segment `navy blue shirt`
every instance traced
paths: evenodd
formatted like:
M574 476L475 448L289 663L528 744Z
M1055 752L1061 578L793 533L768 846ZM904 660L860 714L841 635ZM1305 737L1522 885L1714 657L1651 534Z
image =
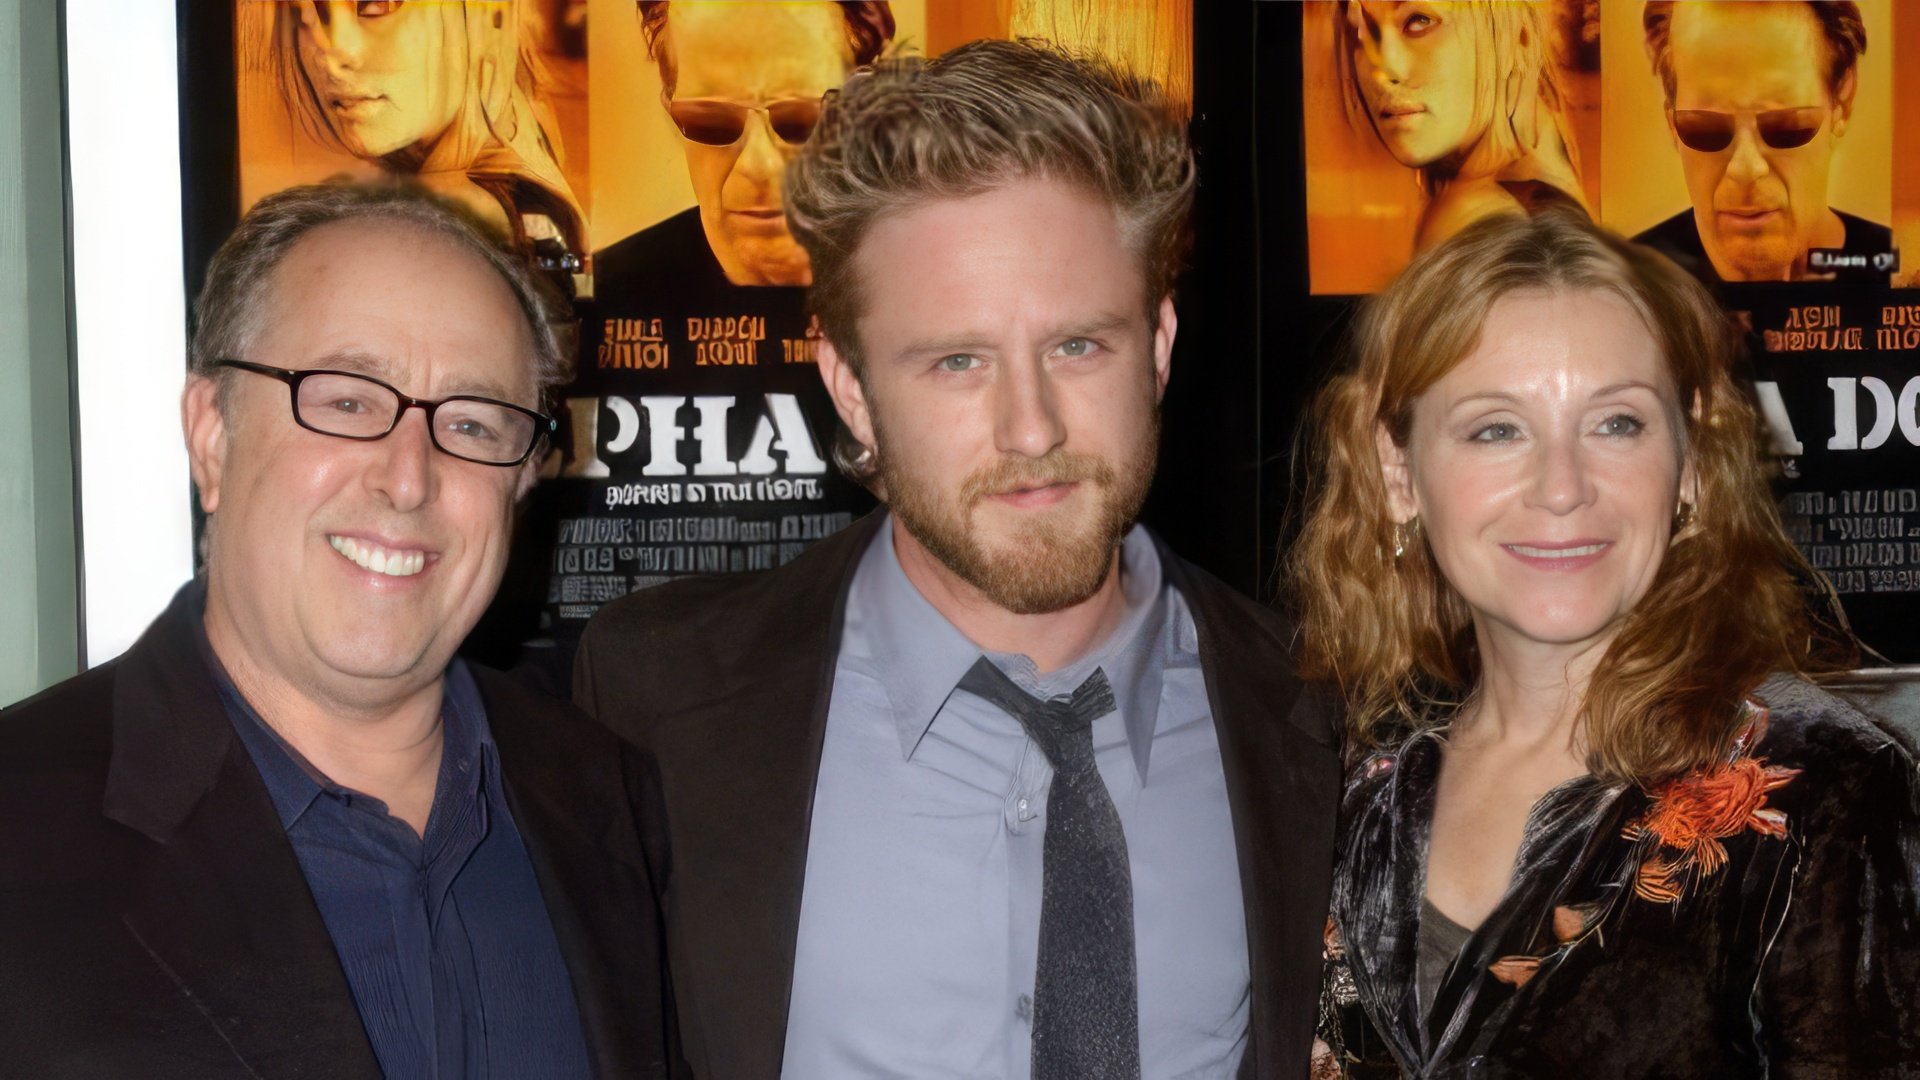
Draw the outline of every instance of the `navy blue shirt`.
M264 780L338 955L367 1035L384 1074L392 1078L572 1078L592 1075L574 992L526 849L505 801L498 756L473 677L457 658L447 671L441 717L445 744L424 838L389 813L384 802L331 783L268 726L238 693L209 647L205 654L234 726Z

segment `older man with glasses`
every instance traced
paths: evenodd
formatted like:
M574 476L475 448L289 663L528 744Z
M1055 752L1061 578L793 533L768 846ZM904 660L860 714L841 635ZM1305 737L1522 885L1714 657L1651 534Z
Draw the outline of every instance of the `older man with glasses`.
M182 412L194 482L207 519L207 566L127 654L0 716L0 1014L8 1073L28 1077L568 1077L663 1075L670 1055L656 893L666 854L651 760L581 716L453 655L500 585L515 513L555 424L538 406L567 366L537 279L458 211L415 192L334 187L293 189L260 202L214 259L202 296Z

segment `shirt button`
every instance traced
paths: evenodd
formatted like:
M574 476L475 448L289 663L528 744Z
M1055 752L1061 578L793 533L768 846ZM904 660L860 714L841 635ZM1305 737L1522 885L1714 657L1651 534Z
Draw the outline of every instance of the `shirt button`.
M1018 998L1016 1006L1016 1013L1019 1019L1031 1023L1032 1019L1033 1003L1032 997L1027 994L1021 994Z
M1031 808L1030 799L1023 797L1017 801L1016 807L1019 820L1024 821L1031 820L1038 815Z

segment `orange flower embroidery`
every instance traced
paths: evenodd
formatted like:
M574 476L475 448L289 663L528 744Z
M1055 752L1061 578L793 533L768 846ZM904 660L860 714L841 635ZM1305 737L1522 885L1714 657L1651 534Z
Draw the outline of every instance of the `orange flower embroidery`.
M1622 831L1627 840L1654 839L1659 847L1642 862L1635 879L1635 895L1653 902L1674 904L1682 897L1688 879L1713 875L1723 867L1728 856L1722 840L1749 828L1769 837L1784 838L1788 819L1782 811L1767 807L1767 794L1791 782L1801 770L1769 766L1748 753L1765 728L1766 709L1749 703L1749 709L1757 714L1737 741L1734 759L1726 764L1688 774L1657 786L1651 793L1653 802L1644 815Z
M1557 906L1553 912L1553 927L1557 941L1562 945L1574 943L1597 925L1606 910L1601 902L1594 901L1580 904Z
M1524 986L1537 972L1544 958L1519 955L1513 955L1500 958L1488 966L1489 972L1500 981L1516 987Z

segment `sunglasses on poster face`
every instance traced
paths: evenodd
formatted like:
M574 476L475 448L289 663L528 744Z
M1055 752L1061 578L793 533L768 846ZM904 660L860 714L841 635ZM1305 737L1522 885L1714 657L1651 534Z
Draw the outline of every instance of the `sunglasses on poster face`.
M1819 107L1802 107L1766 111L1752 114L1758 136L1765 145L1776 150L1796 149L1810 143L1825 123L1827 110ZM1674 131L1679 141L1688 148L1702 153L1719 153L1732 144L1741 114L1704 110L1671 110L1670 117Z
M799 146L807 140L820 118L821 102L817 99L800 98L775 101L760 106L708 99L674 100L667 105L670 117L685 138L694 143L719 147L732 146L741 139L754 113L764 113L772 131L779 141L790 146Z

